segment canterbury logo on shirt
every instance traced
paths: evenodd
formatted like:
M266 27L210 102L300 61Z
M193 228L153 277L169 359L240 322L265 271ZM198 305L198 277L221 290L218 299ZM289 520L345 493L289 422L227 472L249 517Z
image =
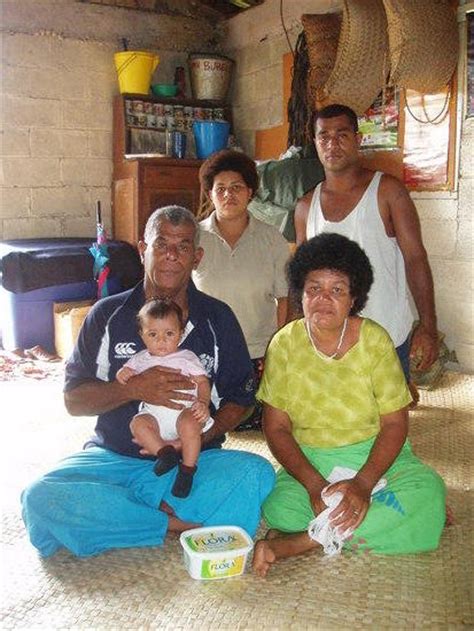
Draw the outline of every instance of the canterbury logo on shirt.
M130 357L136 353L135 347L135 343L131 342L121 342L116 344L114 349L115 353L115 358L119 359L126 358Z

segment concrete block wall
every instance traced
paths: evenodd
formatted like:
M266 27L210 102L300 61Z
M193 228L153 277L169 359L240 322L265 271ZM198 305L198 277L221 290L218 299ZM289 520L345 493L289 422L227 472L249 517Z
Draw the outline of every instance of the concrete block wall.
M75 0L2 0L0 38L2 66L0 90L2 109L1 152L3 161L0 207L0 239L61 236L95 236L95 201L101 199L105 225L110 231L111 221L110 201L112 161L112 100L118 89L112 58L122 37L127 37L130 49L156 50L162 58L154 77L163 83L172 80L175 65L185 65L188 51L212 51L222 42L222 49L236 60L233 88L234 121L238 142L253 156L255 131L283 123L281 56L289 50L281 20L279 0L271 0L230 20L226 31L194 16L190 18L134 11L114 6L89 5ZM473 296L472 280L473 256L472 210L474 179L473 152L474 120L463 121L459 187L457 193L414 196L420 214L425 242L434 274L439 328L446 333L448 345L456 350L463 370L474 371ZM283 19L293 46L301 29L300 17L304 13L336 11L341 7L342 0L299 0L283 4Z
M113 67L110 63L111 47L91 42L74 42L51 35L32 35L20 33L2 33L3 173L3 199L1 207L1 233L3 239L45 236L93 236L95 229L94 213L95 201L100 199L105 209L110 209L111 155L111 99L107 93L114 93L116 80ZM108 212L105 221L111 221Z
M462 124L460 155L460 174L458 191L451 193L412 194L421 219L424 242L428 252L434 278L439 329L445 333L448 346L456 351L461 371L474 372L474 297L473 292L474 244L473 232L474 168L473 149L474 119L466 119ZM267 0L264 4L237 16L229 22L224 46L227 54L237 60L233 86L234 125L238 142L249 155L254 155L255 131L281 125L285 116L282 101L282 56L290 49L280 20L280 0ZM340 10L342 3L338 0L298 0L298 2L284 3L283 19L293 47L302 28L300 18L303 13L324 13Z
M160 63L154 75L155 82L172 82L176 65L186 65L188 51L206 50L215 45L214 27L205 20L134 11L108 6L91 5L73 0L21 0L3 0L1 9L2 19L0 28L1 78L0 92L2 108L1 152L3 164L0 207L0 239L71 236L86 237L95 235L95 208L97 199L101 201L105 226L111 233L112 129L112 102L119 89L112 55L119 50L122 36L128 40L129 49L148 50L159 53Z

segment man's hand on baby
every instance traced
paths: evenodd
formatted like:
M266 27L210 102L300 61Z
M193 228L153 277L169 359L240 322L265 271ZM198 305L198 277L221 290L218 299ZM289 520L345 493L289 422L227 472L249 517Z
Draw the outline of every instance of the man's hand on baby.
M153 367L135 376L127 382L132 391L133 400L140 400L155 405L161 405L173 409L183 409L184 405L179 401L191 401L195 398L191 392L180 392L180 390L192 390L196 387L191 379L185 376L178 370L170 368L160 367Z
M192 412L195 419L203 424L209 416L209 409L208 405L204 402L199 400L196 400L191 407Z

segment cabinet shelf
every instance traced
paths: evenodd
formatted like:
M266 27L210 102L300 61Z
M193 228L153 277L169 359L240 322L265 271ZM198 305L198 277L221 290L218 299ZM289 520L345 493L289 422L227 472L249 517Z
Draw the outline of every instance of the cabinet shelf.
M228 109L230 106L226 101L216 100L205 100L190 98L169 97L150 95L145 95L129 93L123 93L120 98L127 99L138 100L150 102L197 107L220 108Z
M113 142L113 156L114 160L112 202L112 213L114 238L126 241L135 245L143 238L144 227L149 216L156 208L168 205L181 205L196 213L200 204L200 189L198 173L202 161L193 158L175 159L165 155L161 152L144 153L130 152L130 145L132 130L126 123L125 99L133 99L158 103L185 104L181 99L169 99L136 95L118 95L114 101ZM164 133L163 130L137 128L140 132Z

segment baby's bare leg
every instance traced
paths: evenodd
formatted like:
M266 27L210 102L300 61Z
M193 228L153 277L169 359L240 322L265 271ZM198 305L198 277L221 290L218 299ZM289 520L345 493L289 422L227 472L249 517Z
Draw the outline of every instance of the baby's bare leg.
M158 451L166 445L166 441L162 439L157 421L151 414L145 413L135 415L130 423L130 430L135 441L150 454L157 454Z
M201 442L202 424L196 420L191 410L188 407L181 412L177 420L177 432L181 440L182 448L182 460L183 464L189 467L194 467L198 459L201 448Z

